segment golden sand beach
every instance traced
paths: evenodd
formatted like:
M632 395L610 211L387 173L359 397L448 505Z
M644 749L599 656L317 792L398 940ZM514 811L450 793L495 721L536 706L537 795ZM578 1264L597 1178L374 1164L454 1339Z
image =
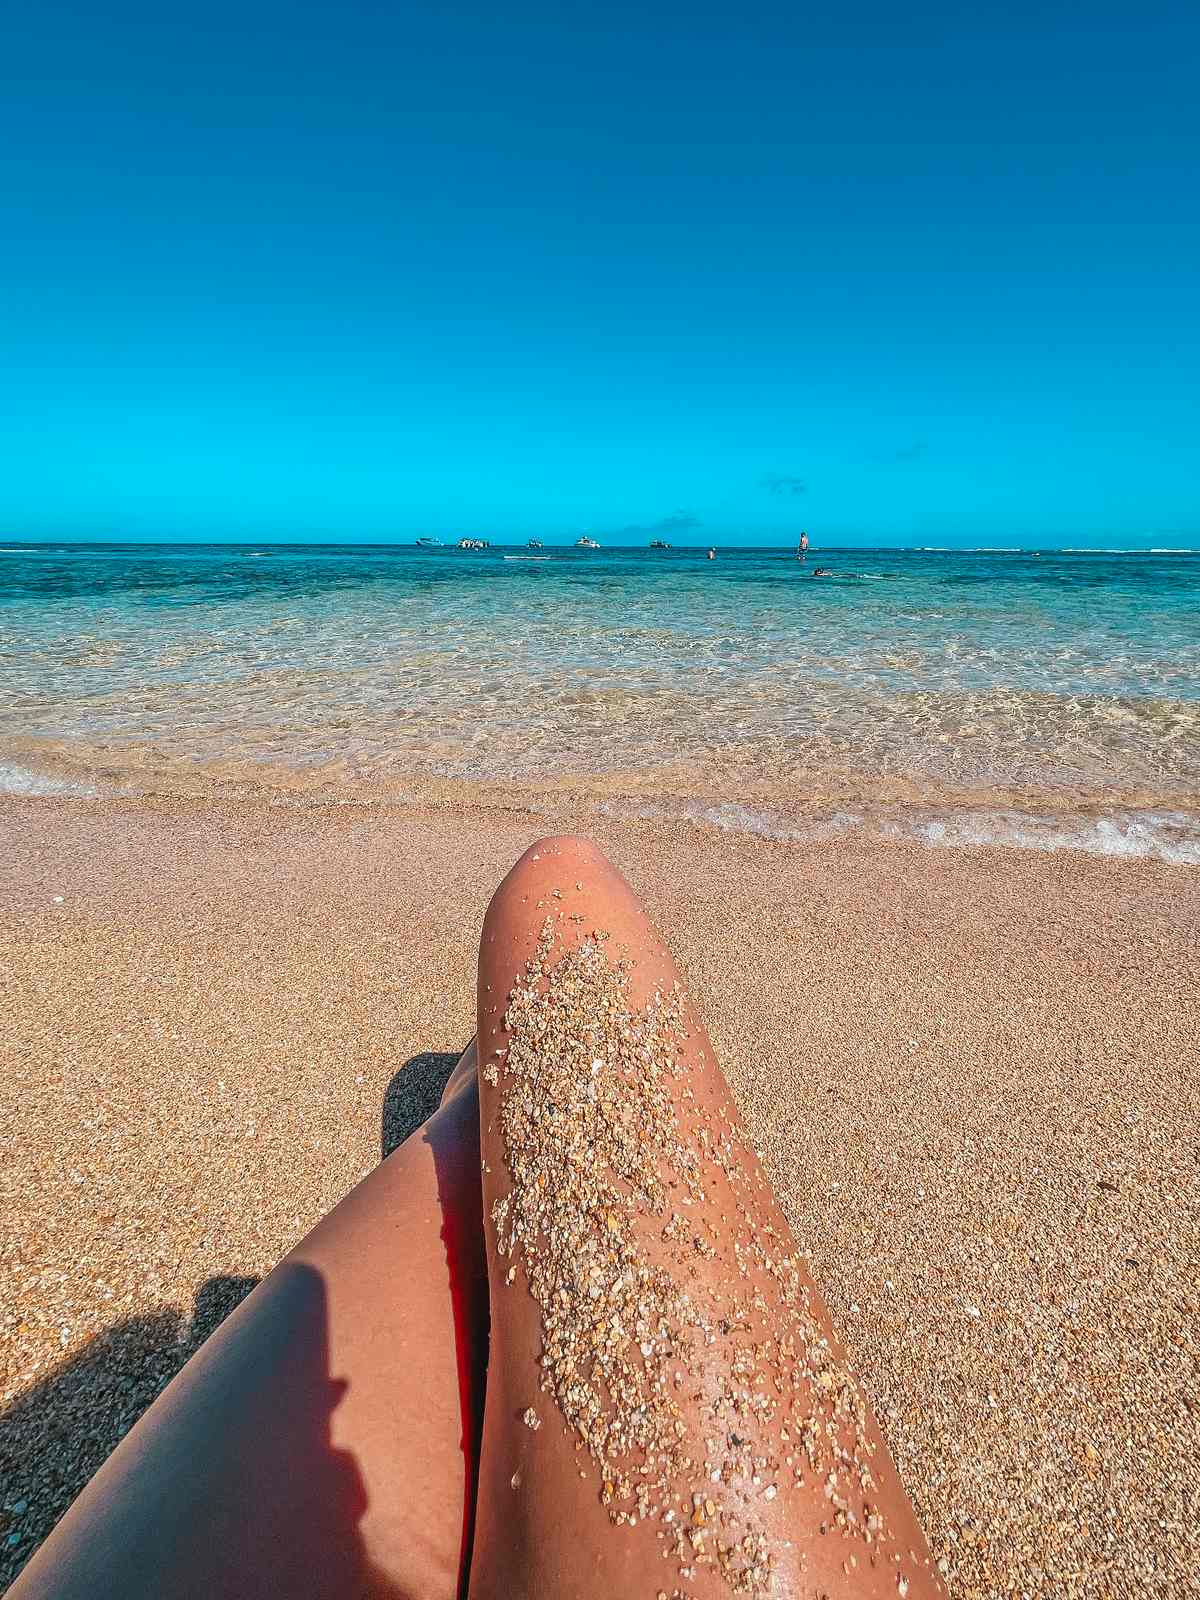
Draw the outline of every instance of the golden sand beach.
M218 1318L428 1109L473 1026L475 941L491 889L524 846L547 829L588 831L644 895L686 973L740 1104L871 1397L955 1598L1200 1596L1200 1288L1199 873L1153 861L844 839L804 845L726 834L685 822L595 819L558 797L551 819L518 809L217 804L198 800L0 800L0 1033L5 1061L0 1087L0 1302L3 1308L1 1582L9 1581L83 1483Z

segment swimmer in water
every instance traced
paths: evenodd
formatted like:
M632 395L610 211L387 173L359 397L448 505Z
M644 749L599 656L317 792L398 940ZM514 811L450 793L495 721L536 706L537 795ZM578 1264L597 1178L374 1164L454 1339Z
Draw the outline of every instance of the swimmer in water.
M542 1596L780 1600L804 1594L835 1600L944 1600L945 1591L890 1453L751 1140L680 972L632 888L594 845L577 837L534 842L496 890L484 919L478 957L476 1032L425 1119L324 1218L217 1328L117 1448L16 1580L9 1600L188 1600L207 1595L249 1600L526 1600ZM95 1421L83 1407L76 1424L83 1440Z

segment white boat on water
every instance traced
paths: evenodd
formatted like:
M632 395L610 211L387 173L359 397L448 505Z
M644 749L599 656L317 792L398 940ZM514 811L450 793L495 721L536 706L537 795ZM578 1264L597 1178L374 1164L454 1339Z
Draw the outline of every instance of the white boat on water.
M415 542L417 547L424 548L433 548L442 546L442 540L429 536L419 537Z
M576 542L575 548L586 549L599 549L600 547L597 541L587 536L581 536Z

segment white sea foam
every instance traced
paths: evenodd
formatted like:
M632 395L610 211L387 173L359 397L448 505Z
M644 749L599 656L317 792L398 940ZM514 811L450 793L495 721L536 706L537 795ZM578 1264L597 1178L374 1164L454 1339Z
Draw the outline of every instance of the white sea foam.
M1096 818L1060 818L996 812L972 813L909 824L889 824L885 830L895 836L920 839L931 846L1001 846L1050 852L1073 850L1095 855L1154 858L1177 865L1200 865L1200 821L1177 813L1145 813Z
M820 843L855 832L865 837L914 842L945 848L1000 847L1045 851L1077 850L1087 854L1158 859L1175 865L1200 865L1200 819L1173 812L1133 813L1096 818L1029 815L1008 811L985 811L881 820L841 811L823 819L789 818L782 812L752 809L738 802L638 801L630 799L605 801L598 809L605 815L636 820L680 820L729 832L749 834L779 842Z
M95 798L100 791L85 783L46 776L12 764L0 762L0 794L43 797L50 796L72 796L84 798Z

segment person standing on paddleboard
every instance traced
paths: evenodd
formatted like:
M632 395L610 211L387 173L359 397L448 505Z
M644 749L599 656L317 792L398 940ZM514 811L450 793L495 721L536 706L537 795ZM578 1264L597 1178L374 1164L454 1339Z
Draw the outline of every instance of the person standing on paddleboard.
M806 557L809 546L809 539L806 531L802 531L799 540L797 559L803 561Z

